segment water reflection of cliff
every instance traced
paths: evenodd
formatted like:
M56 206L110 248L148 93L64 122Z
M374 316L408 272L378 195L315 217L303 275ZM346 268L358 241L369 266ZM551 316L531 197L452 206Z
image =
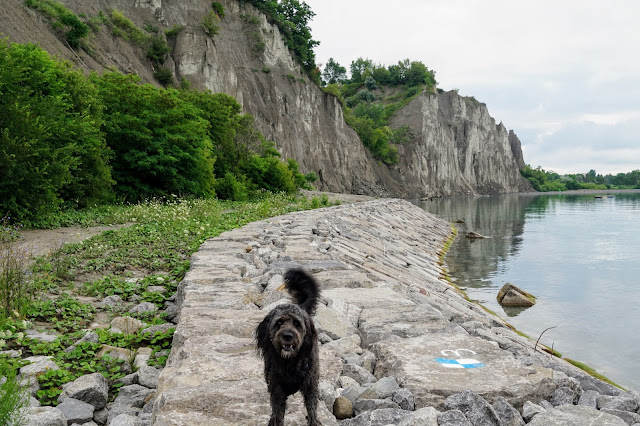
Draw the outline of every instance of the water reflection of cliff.
M542 213L549 207L548 197L513 195L485 197L458 197L418 202L420 207L450 222L463 221L465 223L455 223L458 233L458 237L446 259L449 270L459 286L487 287L491 285L490 279L503 267L506 259L516 254L521 246L525 222L525 214ZM485 239L469 239L464 236L470 230L489 237Z

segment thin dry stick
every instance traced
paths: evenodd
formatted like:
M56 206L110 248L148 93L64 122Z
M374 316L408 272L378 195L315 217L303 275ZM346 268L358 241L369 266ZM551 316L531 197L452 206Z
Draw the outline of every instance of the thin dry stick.
M540 339L545 332L551 329L557 328L559 326L554 326L546 329L542 332L536 342L536 343L534 347L534 351L537 350L537 346Z
M75 51L65 39L65 43L68 47L87 70L91 70L90 69L85 63L78 55Z

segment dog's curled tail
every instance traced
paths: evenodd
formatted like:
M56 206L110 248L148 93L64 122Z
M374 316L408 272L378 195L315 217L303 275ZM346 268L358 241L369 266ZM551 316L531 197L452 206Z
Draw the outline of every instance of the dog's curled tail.
M294 269L286 272L284 276L284 283L285 287L293 299L294 303L298 305L310 315L315 314L320 292L318 284L312 276L306 272L300 269Z

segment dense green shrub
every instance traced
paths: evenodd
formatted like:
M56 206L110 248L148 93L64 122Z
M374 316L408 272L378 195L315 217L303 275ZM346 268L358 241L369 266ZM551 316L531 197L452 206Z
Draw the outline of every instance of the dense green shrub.
M213 158L206 120L200 116L201 112L194 105L184 101L176 89L160 89L147 84L139 84L139 77L106 72L102 77L93 77L105 107L105 131L107 144L115 153L112 165L117 193L125 200L134 202L148 198L178 195L210 196L214 194Z
M173 73L169 69L162 67L160 67L154 71L154 78L161 84L166 87L167 86L171 85L173 82Z
M126 40L131 41L140 46L144 46L151 40L151 36L147 34L139 28L128 18L121 12L117 10L112 10L111 15L112 30L115 36L124 38Z
M147 52L147 56L154 64L159 65L163 64L165 60L167 55L171 50L168 46L165 39L161 37L155 36L151 40L151 46Z
M71 47L76 48L80 45L81 40L87 36L90 31L90 27L79 19L76 15L59 2L52 0L25 0L25 5L44 13L51 22L54 28L58 28L64 31L65 38Z
M219 22L220 24L220 19L218 15L213 11L209 11L203 18L201 22L201 26L206 33L211 37L218 34L220 29Z
M224 18L225 16L224 7L221 3L217 2L213 2L212 5L212 7L214 11L220 18Z
M0 212L10 215L13 220L23 220L56 210L66 202L71 206L78 207L110 200L112 182L107 162L109 155L101 129L102 113L96 89L78 72L71 70L69 64L52 60L46 52L34 45L9 44L5 41L0 42L0 157Z

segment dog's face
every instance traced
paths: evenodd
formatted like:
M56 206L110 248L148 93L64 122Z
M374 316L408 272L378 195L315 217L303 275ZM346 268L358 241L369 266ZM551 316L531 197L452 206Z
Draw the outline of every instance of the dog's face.
M292 358L296 356L305 342L309 328L310 319L308 314L295 305L281 305L277 307L267 316L263 322L266 326L266 331L268 335L268 339L282 359L287 359Z

